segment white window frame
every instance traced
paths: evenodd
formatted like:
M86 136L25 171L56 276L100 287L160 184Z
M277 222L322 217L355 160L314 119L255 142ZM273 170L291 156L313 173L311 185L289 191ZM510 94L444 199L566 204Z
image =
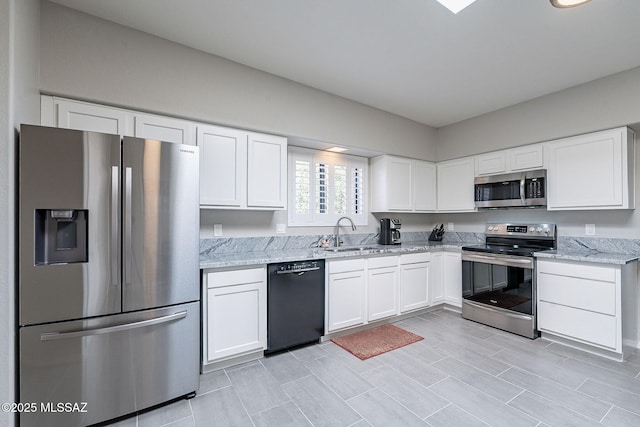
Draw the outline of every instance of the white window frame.
M289 146L288 153L288 226L292 227L301 226L307 227L320 226L333 226L340 217L347 216L353 220L356 225L364 226L368 225L368 158L297 147ZM296 161L302 161L309 162L310 166L309 193L309 213L296 213ZM316 213L316 178L315 169L318 162L329 164L329 184L327 201L329 213ZM335 165L347 167L346 185L347 189L346 213L334 213L335 197L333 190L333 173ZM355 169L361 169L358 196L360 200L360 209L359 213L354 213L354 193L352 189L354 184L353 174Z

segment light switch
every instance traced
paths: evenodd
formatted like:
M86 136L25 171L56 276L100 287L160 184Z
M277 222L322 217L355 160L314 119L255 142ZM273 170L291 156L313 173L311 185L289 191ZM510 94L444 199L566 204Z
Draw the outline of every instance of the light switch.
M447 226L447 230L450 231L454 231L454 224L453 222L449 222Z
M596 235L596 231L595 224L585 224L585 234L588 235Z
M214 237L218 237L222 236L222 224L214 224L213 229L213 231Z
M278 223L277 225L276 223L276 233L279 234L285 234L286 232L286 224L282 223Z

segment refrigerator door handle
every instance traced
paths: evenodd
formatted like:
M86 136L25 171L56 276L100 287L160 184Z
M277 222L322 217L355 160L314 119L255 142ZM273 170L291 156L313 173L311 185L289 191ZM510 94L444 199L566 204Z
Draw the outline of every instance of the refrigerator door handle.
M118 246L118 239L119 207L119 166L112 166L111 171L111 233L110 237L111 241L110 245L111 255L111 282L113 286L118 286L119 282L118 271L119 273Z
M115 332L124 331L166 323L181 319L187 317L187 311L183 311L172 314L151 319L130 323L106 327L101 328L89 329L66 332L59 332L41 333L41 341L48 341L84 337L111 333Z
M125 167L125 196L124 219L124 262L125 266L124 271L124 284L130 284L131 277L132 239L131 235L132 227L132 167Z

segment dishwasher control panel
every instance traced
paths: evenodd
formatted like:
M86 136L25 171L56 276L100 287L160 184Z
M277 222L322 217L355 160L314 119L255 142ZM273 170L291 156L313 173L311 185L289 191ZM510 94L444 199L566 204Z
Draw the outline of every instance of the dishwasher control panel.
M279 264L277 271L279 273L292 272L307 271L319 269L318 261L302 261L298 262Z

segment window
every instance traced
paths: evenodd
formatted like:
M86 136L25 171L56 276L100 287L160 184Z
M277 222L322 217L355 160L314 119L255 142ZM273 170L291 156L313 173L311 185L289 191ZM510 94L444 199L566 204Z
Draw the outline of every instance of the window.
M366 192L366 170L368 159L360 157L301 148L289 146L289 226L333 226L341 216L348 216L358 225L367 225Z

